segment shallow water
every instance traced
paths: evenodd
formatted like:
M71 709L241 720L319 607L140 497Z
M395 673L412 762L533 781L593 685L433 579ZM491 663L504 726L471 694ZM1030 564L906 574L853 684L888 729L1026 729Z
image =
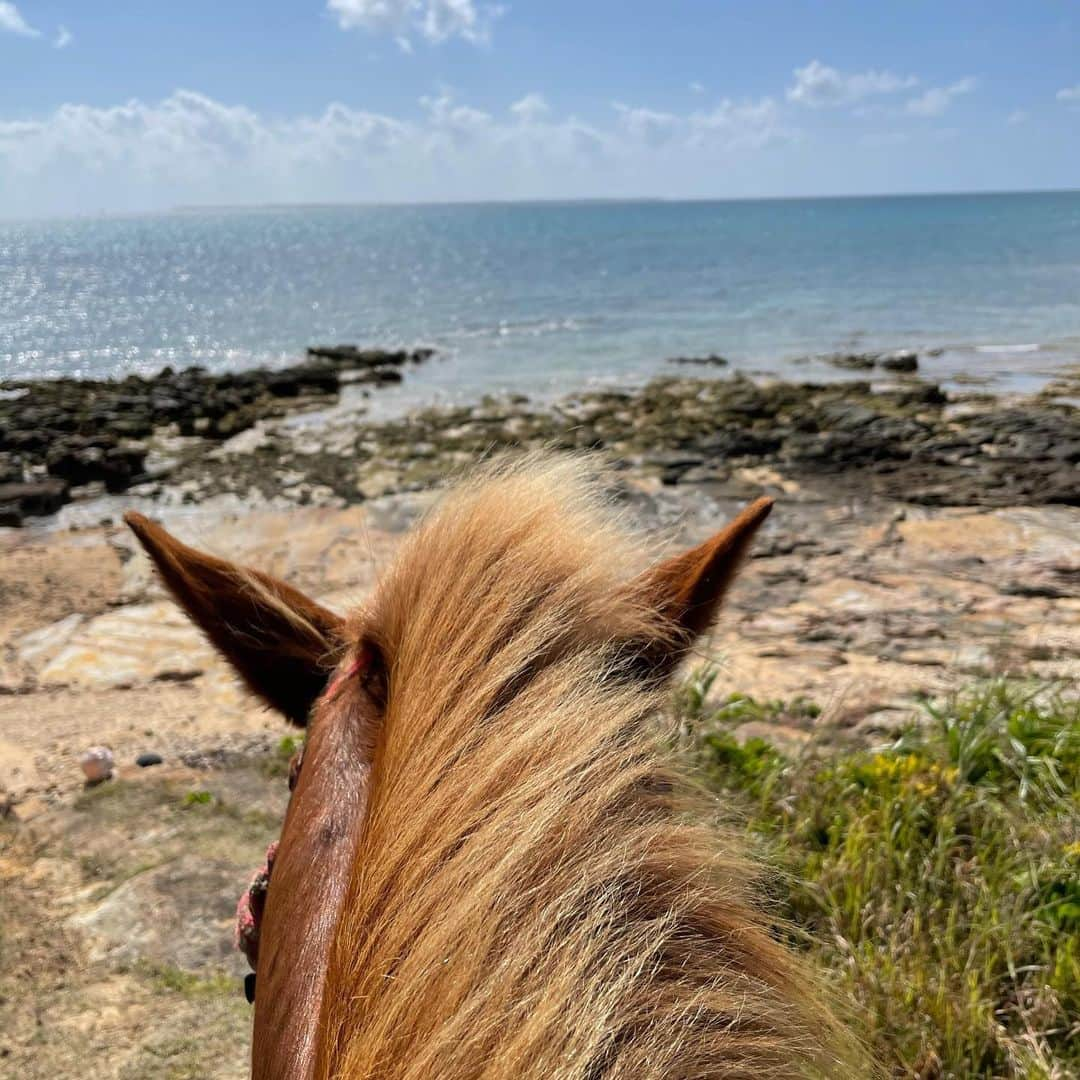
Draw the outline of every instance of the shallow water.
M840 349L942 348L924 367L932 377L990 379L997 388L1021 389L1080 357L1080 193L1043 194L676 203L657 202L218 210L135 217L0 223L0 378L59 375L106 376L198 363L217 370L291 361L313 341L437 345L445 359L413 374L399 397L467 397L500 389L548 394L592 381L636 381L658 370L669 355L720 352L739 369L805 378L831 370L799 358Z

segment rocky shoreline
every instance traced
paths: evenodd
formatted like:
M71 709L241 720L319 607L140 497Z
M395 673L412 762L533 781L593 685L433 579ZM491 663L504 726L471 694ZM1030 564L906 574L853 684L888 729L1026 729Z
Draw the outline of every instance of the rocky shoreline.
M830 498L849 496L927 506L1080 505L1080 412L1045 395L1006 401L987 394L948 395L936 384L915 378L835 383L758 382L736 374L730 377L661 376L640 389L590 391L541 405L519 395L485 399L476 405L424 408L397 419L375 422L354 414L327 414L317 428L270 421L204 455L190 455L164 483L143 485L135 493L153 498L198 503L221 494L276 505L350 505L379 497L430 489L480 456L502 449L547 447L601 451L619 470L669 488L699 486L739 494L747 469L778 478L772 483L821 487Z
M553 403L536 403L521 395L487 398L474 405L423 408L391 420L373 421L360 410L335 408L346 383L372 388L401 382L404 368L430 360L433 350L395 351L336 345L311 347L302 364L217 375L198 368L114 381L61 380L0 384L0 525L15 525L96 495L125 493L153 502L197 504L220 494L271 505L351 505L376 497L431 488L475 458L501 448L549 446L603 451L616 467L667 486L729 486L748 469L768 470L797 484L825 484L831 491L927 506L1080 505L1080 417L1075 406L1046 393L1005 400L988 393L951 393L911 372L918 360L911 351L833 357L837 365L882 376L832 383L752 380L741 374L727 375L723 356L677 357L670 362L699 371L658 377L639 389L583 391ZM316 424L289 423L294 413L321 410Z
M118 516L127 505L149 513L198 546L279 575L341 610L363 598L408 527L444 483L483 457L507 448L595 450L613 469L613 491L630 523L669 543L699 542L750 498L771 493L778 504L707 657L724 669L723 686L772 702L808 698L821 706L820 722L778 709L771 737L802 741L812 729L854 731L865 738L909 721L918 701L983 677L1005 675L1047 680L1080 679L1080 412L1052 393L1008 399L973 393L956 394L909 373L834 383L765 382L727 373L713 356L691 373L668 374L638 388L591 390L546 403L514 395L376 420L363 394L340 393L350 380L372 389L429 356L332 347L313 350L308 363L280 372L219 376L189 372L110 384L34 383L0 410L2 433L56 431L62 445L3 451L21 458L24 484L61 482L70 500L48 530L0 528L0 729L0 760L0 788L24 790L63 781L77 753L96 742L176 757L228 731L242 738L276 728L237 691L229 674L162 592ZM65 461L111 463L120 452L140 454L137 470L110 485L99 477L79 486ZM156 718L145 743L139 716ZM9 524L33 511L18 503Z
M402 381L401 368L430 359L433 350L400 351L359 349L354 346L312 346L304 362L284 368L212 374L196 366L176 373L170 367L151 377L130 376L119 381L65 379L0 383L0 525L20 525L27 517L51 514L91 486L115 494L163 473L162 465L147 464L153 438L166 433L202 441L195 450L220 443L264 420L298 408L313 408L336 399L344 382L379 386Z

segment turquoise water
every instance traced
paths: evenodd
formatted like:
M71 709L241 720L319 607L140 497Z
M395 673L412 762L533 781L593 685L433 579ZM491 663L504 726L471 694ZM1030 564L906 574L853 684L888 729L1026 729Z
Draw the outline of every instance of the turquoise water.
M991 377L1015 384L1080 357L1080 193L1042 194L680 203L663 202L383 207L271 208L61 221L0 222L0 377L118 375L197 363L215 369L287 362L314 341L436 345L445 358L410 380L415 389L437 393L560 389L594 380L640 378L658 369L668 355L721 352L742 369L787 374L816 370L795 360L808 354L858 348L944 348L939 373Z

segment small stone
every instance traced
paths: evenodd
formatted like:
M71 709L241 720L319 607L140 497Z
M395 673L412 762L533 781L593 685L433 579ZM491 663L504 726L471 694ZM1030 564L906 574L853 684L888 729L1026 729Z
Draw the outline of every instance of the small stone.
M145 752L138 755L136 759L136 765L143 768L159 765L163 763L163 757L159 754L155 752Z
M102 746L89 748L80 758L80 765L88 783L95 784L104 781L112 775L114 766L114 755L110 749Z

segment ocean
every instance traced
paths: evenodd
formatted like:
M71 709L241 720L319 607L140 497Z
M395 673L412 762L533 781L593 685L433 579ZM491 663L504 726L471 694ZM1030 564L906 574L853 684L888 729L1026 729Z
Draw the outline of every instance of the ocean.
M542 395L602 382L636 382L664 369L668 356L721 353L735 370L807 378L838 374L815 357L829 352L905 348L942 351L923 361L928 375L1007 389L1027 389L1051 372L1080 361L1080 192L1063 193L692 202L634 202L210 209L141 216L0 222L0 379L59 376L104 377L198 364L216 370L292 362L313 342L436 346L440 360L410 374L405 397L461 398L508 390Z

